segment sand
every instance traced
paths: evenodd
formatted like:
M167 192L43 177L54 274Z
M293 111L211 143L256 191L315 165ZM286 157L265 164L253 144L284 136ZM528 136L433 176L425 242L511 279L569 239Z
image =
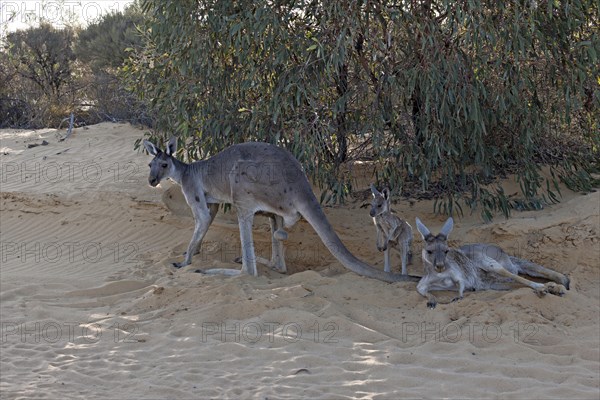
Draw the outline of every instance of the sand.
M106 123L76 130L70 138L59 143L57 130L0 130L1 193L0 208L1 261L0 292L1 345L0 388L2 399L28 398L144 399L153 398L379 398L514 398L597 399L600 393L600 192L582 195L563 190L563 201L541 211L516 213L510 219L484 224L476 214L457 220L451 238L455 244L477 241L494 242L510 252L570 275L572 289L563 297L539 297L529 288L468 293L463 300L429 310L412 283L388 284L349 273L328 252L309 225L301 220L290 232L286 247L289 275L282 275L260 266L259 277L225 277L200 275L192 270L213 267L240 267L232 261L239 255L239 236L234 212L220 213L206 236L204 249L189 267L176 271L169 263L181 260L194 226L175 186L167 182L154 189L147 185L149 156L132 149L145 132L129 125ZM383 257L375 247L374 228L367 211L369 172L356 168L356 186L366 194L344 206L325 208L328 218L352 253L382 269ZM434 231L443 225L444 217L433 215L431 202L400 202L393 207L412 222L418 214ZM259 255L271 254L267 219L256 217L255 239ZM415 261L409 268L410 273L421 275L420 238L415 239ZM392 255L394 269L399 269L399 256ZM26 148L45 139L49 145ZM441 293L440 299L451 299L451 293Z

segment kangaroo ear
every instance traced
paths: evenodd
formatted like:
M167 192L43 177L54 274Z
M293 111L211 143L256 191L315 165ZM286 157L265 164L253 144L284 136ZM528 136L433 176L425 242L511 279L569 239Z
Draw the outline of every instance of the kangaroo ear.
M172 136L169 141L166 148L165 153L169 156L171 156L175 154L177 149L177 138L174 136Z
M374 197L377 195L381 193L378 191L373 183L371 183L370 186L372 193L373 197Z
M381 192L385 200L389 200L390 196L390 193L389 188L385 187L382 191L383 192Z
M449 217L443 226L440 232L440 234L444 235L447 239L449 235L453 228L453 218L451 217Z
M421 234L423 239L424 239L430 235L431 235L431 233L428 228L424 225L418 217L416 217L416 225L417 229Z
M159 153L159 149L151 142L145 139L144 138L143 144L145 148L148 152L150 155L155 156Z

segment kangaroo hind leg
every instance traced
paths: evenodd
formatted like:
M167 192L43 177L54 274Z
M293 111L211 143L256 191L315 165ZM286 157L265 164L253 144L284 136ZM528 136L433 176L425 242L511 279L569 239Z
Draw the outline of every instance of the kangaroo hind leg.
M271 230L271 259L269 260L258 255L255 256L256 262L260 264L264 265L281 273L286 273L287 271L284 255L284 248L283 241L287 239L287 233L283 229L284 223L282 217L274 214L268 216ZM243 256L235 258L234 262L242 264Z
M269 217L271 229L272 241L272 251L270 267L281 273L286 273L287 271L284 255L284 248L283 241L287 239L287 233L283 230L284 222L282 217L278 215L273 215Z
M254 212L242 209L238 207L237 210L241 244L242 250L242 271L252 276L256 276L258 275L253 237L252 228L253 226Z
M388 274L391 270L391 256L389 251L389 247L384 250L384 272L388 272Z
M407 267L408 263L413 260L409 261L409 256L412 260L411 247L410 241L408 238L407 240L403 240L401 244L402 247L401 252L401 263L402 273L403 275L407 275Z
M538 277L550 280L562 285L568 290L570 285L570 279L565 275L561 273L548 268L537 264L527 260L514 257L511 256L510 259L513 264L517 266L519 271L524 274L534 277Z
M555 295L562 296L566 290L564 286L551 282L544 284L531 281L516 274L514 274L504 268L495 260L489 257L487 257L480 261L481 268L489 272L493 272L503 277L511 278L514 281L531 288L540 296L550 293Z
M203 271L196 271L210 275L214 275L219 274L229 276L236 276L245 273L256 277L258 273L256 265L257 259L255 255L252 233L254 214L253 212L238 208L237 210L241 244L242 248L242 270L238 270L223 268L216 268ZM264 261L268 263L265 259Z

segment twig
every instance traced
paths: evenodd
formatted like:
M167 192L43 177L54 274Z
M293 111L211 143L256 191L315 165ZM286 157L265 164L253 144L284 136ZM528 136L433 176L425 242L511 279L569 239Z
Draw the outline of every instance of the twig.
M68 128L66 136L63 138L59 139L59 142L61 142L67 139L71 134L73 129L74 119L74 114L73 111L70 115L70 117L69 128ZM61 123L62 125L62 120Z

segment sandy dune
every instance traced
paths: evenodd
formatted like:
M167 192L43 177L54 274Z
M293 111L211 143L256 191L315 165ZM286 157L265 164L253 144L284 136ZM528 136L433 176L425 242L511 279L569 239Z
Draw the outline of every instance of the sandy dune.
M512 291L468 293L464 300L429 310L413 283L387 284L348 273L323 247L311 227L301 220L291 231L286 246L289 275L280 275L261 266L259 278L205 276L191 271L215 266L240 268L231 261L239 255L239 239L235 215L220 213L207 236L203 251L190 267L178 271L169 266L185 252L193 224L177 193L168 182L155 190L146 184L149 156L133 151L133 144L144 132L128 125L102 124L77 130L68 140L59 143L56 131L0 131L1 194L0 207L1 262L0 315L2 329L0 379L1 398L83 398L92 399L201 398L514 398L597 399L600 392L600 192L582 196L565 191L563 202L540 212L516 213L513 218L485 225L474 215L457 221L452 238L457 243L483 240L499 244L508 251L569 274L573 285L565 297L537 297L528 287ZM353 254L382 268L384 256L375 249L374 228L364 204L370 200L366 197L347 206L325 209L329 219ZM445 218L431 215L431 202L399 203L393 207L411 222L418 215L436 230ZM254 231L259 255L271 254L267 220L257 217ZM415 240L414 274L421 274L419 239ZM369 174L357 171L357 187L368 188ZM45 139L49 145L26 148Z

